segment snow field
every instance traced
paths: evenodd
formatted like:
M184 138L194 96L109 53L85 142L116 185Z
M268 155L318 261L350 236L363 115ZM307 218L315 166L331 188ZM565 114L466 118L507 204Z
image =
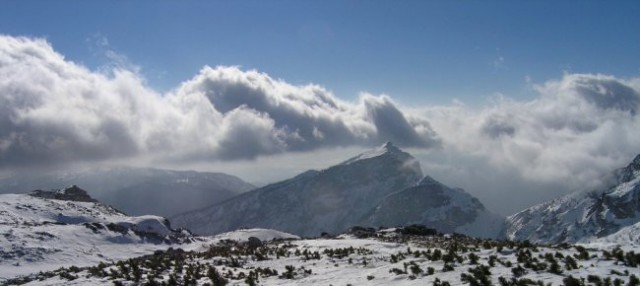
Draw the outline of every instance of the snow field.
M213 239L213 248L191 252L169 252L139 259L135 264L143 265L139 281L133 281L130 274L122 274L121 268L115 264L104 266L104 277L93 276L87 268L71 274L79 278L69 281L61 278L59 273L42 281L32 281L26 285L91 285L112 284L116 281L126 285L135 285L152 278L154 282L169 282L171 278L179 284L190 282L200 285L214 285L207 275L208 269L212 268L231 285L248 285L247 277L259 272L257 279L259 285L432 285L437 280L454 285L467 285L469 281L463 281L462 277L481 265L486 267L490 273L488 280L491 285L500 285L500 276L509 279L515 276L512 269L520 266L525 271L518 279L530 279L535 282L540 281L545 284L562 285L565 278L569 276L588 280L590 275L595 275L602 279L619 279L626 284L632 275L640 276L640 268L604 256L602 250L592 249L586 250L586 257L578 258L582 252L575 247L559 248L449 236L405 237L393 235L362 239L344 235L334 239L275 240L256 250L247 248L246 244ZM273 234L272 230L244 230L227 234L221 237L241 237L249 233L253 236ZM548 258L558 262L559 273L551 273ZM167 265L154 269L153 259L165 259ZM572 266L565 262L566 257L576 265ZM546 263L544 269L532 269ZM450 265L450 271L444 271L445 265ZM530 255L527 263L522 257ZM277 274L263 274L275 270ZM446 254L456 254L445 259ZM131 262L124 267L131 269Z

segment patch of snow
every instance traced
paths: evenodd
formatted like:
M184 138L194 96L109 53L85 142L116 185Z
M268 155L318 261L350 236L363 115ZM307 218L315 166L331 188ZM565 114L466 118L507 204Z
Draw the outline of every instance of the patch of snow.
M146 216L131 217L127 217L125 220L117 222L118 225L124 226L128 228L134 229L138 231L157 234L161 236L165 236L170 234L171 232L168 225L168 221L164 218L156 216L150 215L144 215Z
M300 239L300 237L292 234L270 229L255 228L251 229L243 229L220 234L213 236L214 240L232 240L240 242L244 242L248 241L249 237L255 237L263 241L270 241L276 239Z

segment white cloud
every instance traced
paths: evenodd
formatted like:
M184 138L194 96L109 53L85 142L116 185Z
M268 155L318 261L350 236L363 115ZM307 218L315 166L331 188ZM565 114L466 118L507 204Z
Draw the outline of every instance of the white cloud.
M0 160L2 166L39 164L80 159L91 160L113 156L124 156L137 153L139 148L135 136L141 127L130 111L145 102L156 97L153 93L141 86L135 76L125 71L117 71L112 78L107 78L103 75L90 72L84 68L64 60L62 56L54 52L46 41L21 38L1 37L0 44Z
M486 157L494 167L517 170L524 178L535 181L555 182L564 181L573 187L592 186L600 182L604 175L614 169L622 166L640 152L640 135L637 131L640 126L640 118L637 114L640 97L637 80L622 80L611 76L587 74L566 74L559 80L549 81L536 87L540 97L529 101L516 101L502 97L492 106L478 110L461 106L428 108L423 114L432 124L433 128L442 139L444 145L454 147L457 152Z
M322 147L378 144L386 140L396 141L400 145L423 147L435 146L438 141L426 122L407 118L392 100L385 96L363 95L358 103L343 102L325 89L316 85L295 86L256 71L243 71L236 67L205 67L193 78L167 94L160 94L146 87L136 70L132 71L125 56L110 52L114 66L107 72L95 72L66 60L45 40L0 36L0 167L40 165L143 156L155 160L176 160L183 161L253 159L258 156L284 152L314 150Z

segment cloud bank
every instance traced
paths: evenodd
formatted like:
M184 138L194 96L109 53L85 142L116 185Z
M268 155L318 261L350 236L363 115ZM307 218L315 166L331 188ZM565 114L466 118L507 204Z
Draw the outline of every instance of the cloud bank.
M253 70L243 71L236 67L205 67L193 78L167 94L160 94L147 87L137 72L118 67L107 73L93 71L67 60L44 40L20 37L0 36L0 167L58 164L82 161L98 161L116 158L150 157L156 160L184 161L253 159L258 156L293 151L306 151L326 147L359 145L368 146L391 140L402 146L424 148L438 146L439 139L427 122L407 115L389 97L363 94L357 103L344 102L322 87L315 85L295 86Z
M515 101L504 97L498 98L492 106L477 110L460 106L427 108L421 112L432 124L446 146L451 148L450 152L464 153L486 158L493 166L515 170L526 179L546 182L565 181L574 187L587 186L595 187L607 173L628 163L640 150L640 117L637 113L640 102L640 83L638 79L624 80L605 75L593 74L567 74L558 80L553 80L533 87L540 95L531 101Z

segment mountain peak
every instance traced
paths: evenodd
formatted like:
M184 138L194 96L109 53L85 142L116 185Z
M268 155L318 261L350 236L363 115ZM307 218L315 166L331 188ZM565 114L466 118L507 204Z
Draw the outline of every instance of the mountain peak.
M397 147L391 142L387 140L387 142L377 147L364 152L340 164L341 165L347 165L356 162L360 161L374 158L378 157L387 156L399 157L404 159L413 157L411 155L401 150Z
M421 186L432 185L441 185L441 183L431 177L427 175L419 181L417 185Z
M391 149L399 149L396 146L395 147L391 141L388 141L386 142L382 145L377 148L383 148L388 150Z

